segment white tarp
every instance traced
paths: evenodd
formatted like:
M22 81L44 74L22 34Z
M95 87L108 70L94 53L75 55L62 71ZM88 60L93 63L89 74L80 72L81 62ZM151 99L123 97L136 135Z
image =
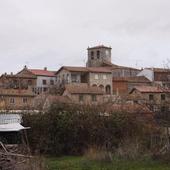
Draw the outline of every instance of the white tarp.
M10 123L6 124L1 124L0 127L0 132L13 132L20 131L24 129L30 129L27 127L28 128L23 127L20 123Z
M22 119L21 115L17 114L0 114L0 124L16 123L21 123Z

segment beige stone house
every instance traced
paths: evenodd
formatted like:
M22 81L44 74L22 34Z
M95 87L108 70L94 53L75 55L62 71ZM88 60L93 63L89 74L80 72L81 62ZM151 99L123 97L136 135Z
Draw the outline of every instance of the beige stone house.
M0 78L0 86L1 88L5 88L10 89L8 88L15 89L29 89L27 88L32 87L36 86L36 76L34 75L28 74L22 75L18 74L16 76L16 74L14 75L13 73L9 74L5 73L6 74L2 74Z
M28 110L26 109L31 109L33 105L33 102L35 95L32 91L31 89L8 89L0 88L0 109L5 110L19 110L23 109Z
M170 90L165 88L163 88L159 86L139 86L135 87L131 90L130 95L131 100L138 103L144 103L152 107L153 110L156 111L159 109L163 110L164 109L168 106L169 108L170 100Z
M59 87L66 84L70 84L75 83L73 84L87 83L89 86L100 87L104 93L104 94L108 94L111 95L112 93L112 73L108 68L102 67L71 67L63 66L65 67L61 67L56 74L56 82Z
M29 76L36 77L36 81L34 85L32 85L32 89L35 94L39 94L46 93L48 92L50 88L54 86L56 81L55 72L53 71L48 71L46 67L43 69L30 69L25 66L23 70L22 70L15 75L20 76Z
M90 86L86 83L82 83L78 84L69 84L65 85L64 93L61 95L66 96L74 103L79 104L89 104L87 105L96 104L100 104L104 102L103 93L103 91L98 87L94 87Z

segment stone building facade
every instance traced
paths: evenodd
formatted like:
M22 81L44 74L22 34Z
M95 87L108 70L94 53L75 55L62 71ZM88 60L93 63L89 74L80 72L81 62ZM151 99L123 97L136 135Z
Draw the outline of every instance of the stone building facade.
M6 110L10 109L11 110L30 109L34 106L33 105L35 95L32 91L31 89L8 89L0 88L0 109Z
M92 47L87 49L88 53L88 60L86 66L89 67L99 67L103 66L103 63L106 62L111 63L111 47L107 47L103 45L98 46Z
M47 68L41 69L43 70L39 69L29 69L25 66L23 70L22 70L18 73L15 75L20 76L29 76L36 77L36 82L32 87L32 89L35 94L39 94L48 92L50 88L54 86L56 82L55 72L47 70Z
M90 105L93 104L100 104L104 102L103 93L103 91L98 87L94 87L90 86L86 83L81 83L79 84L69 84L65 85L65 89L62 95L63 96L68 97L73 103L82 104Z
M60 87L63 85L68 84L75 83L79 84L82 83L86 83L90 86L99 87L102 89L105 94L107 94L111 95L112 93L112 73L110 70L110 69L102 67L61 67L57 73L56 74L56 78L57 86Z
M15 89L28 89L30 87L34 87L36 84L36 76L32 75L13 75L12 73L10 74L5 74L7 73L3 74L0 78L0 86L1 88L5 88L10 89L8 88Z
M158 110L164 111L168 106L168 110L170 109L169 105L170 99L170 90L165 88L163 88L159 86L137 86L132 89L130 93L130 98L134 100L133 101L141 104L145 104L152 108L150 109L154 111L160 111Z

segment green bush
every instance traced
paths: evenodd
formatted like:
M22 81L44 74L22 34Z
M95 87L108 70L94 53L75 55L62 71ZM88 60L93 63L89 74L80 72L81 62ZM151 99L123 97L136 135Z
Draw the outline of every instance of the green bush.
M109 115L105 113L105 106L82 106L59 104L54 104L45 113L25 114L23 117L25 126L30 126L31 128L28 132L28 136L30 144L32 151L37 152L56 155L67 154L67 155L72 154L79 155L84 153L89 147L94 146L101 148L105 148L105 150L113 151L115 150L128 139L132 141L138 139L142 146L139 146L143 149L142 147L146 147L146 141L149 141L149 135L150 131L144 123L138 120L134 114L128 114L124 112L110 112Z

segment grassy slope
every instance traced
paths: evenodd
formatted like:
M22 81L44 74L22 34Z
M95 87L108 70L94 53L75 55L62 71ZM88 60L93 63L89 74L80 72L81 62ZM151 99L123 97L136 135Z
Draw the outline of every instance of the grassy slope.
M136 161L119 161L117 160L112 163L102 163L93 161L89 161L83 158L79 157L63 157L61 158L49 158L48 161L49 170L170 170L170 165L163 164L157 163L159 162L147 161L142 161L144 162Z

